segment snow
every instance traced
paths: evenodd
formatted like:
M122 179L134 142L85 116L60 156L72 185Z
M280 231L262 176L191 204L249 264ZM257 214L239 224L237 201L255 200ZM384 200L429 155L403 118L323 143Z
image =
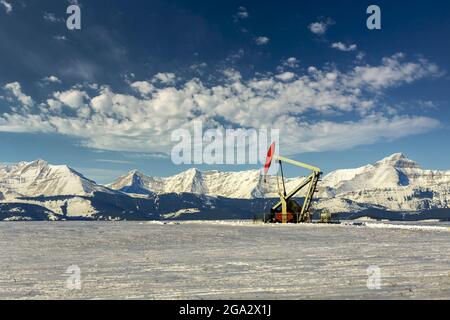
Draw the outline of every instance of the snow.
M177 212L169 213L163 215L164 220L165 219L169 219L178 218L183 215L188 214L192 214L199 213L200 211L199 209L195 208L189 208L185 209L179 210Z
M73 217L92 217L99 213L92 201L96 193L104 193L110 195L108 203L102 203L103 207L117 203L123 203L123 193L127 193L133 202L136 198L142 199L174 193L180 195L180 200L183 194L193 194L197 196L221 197L233 199L246 199L277 198L281 187L276 176L271 176L265 181L258 170L236 172L202 171L191 169L174 176L164 178L147 176L139 171L134 170L105 187L97 184L65 165L55 166L41 160L30 162L23 162L12 165L0 165L0 203L28 203L42 206L60 215L64 209ZM325 209L333 213L355 213L371 209L386 211L417 213L438 209L450 209L450 171L443 171L422 169L417 163L399 152L377 162L353 169L340 169L327 174L319 184L313 209ZM286 189L291 190L303 181L304 177L286 178ZM173 213L175 217L180 206L174 206ZM58 197L58 199L41 199L44 197ZM297 195L304 196L306 189ZM81 197L90 197L90 200Z
M329 187L334 188L339 184L345 181L353 180L356 176L373 168L370 164L366 166L354 169L342 169L334 171L324 177L324 185L328 186Z
M415 231L418 230L425 231L429 231L450 232L450 227L446 226L435 226L413 225L403 225L399 224L381 223L367 223L365 226L369 228L388 229L392 229L411 230Z
M374 165L377 166L393 166L399 168L415 168L420 169L420 167L416 162L409 159L402 153L395 153L379 161Z
M264 225L243 221L222 222L199 222L52 222L0 223L0 299L340 299L450 299L450 247L448 223L403 224L365 222L362 226L346 225ZM81 290L68 290L65 285L69 275L65 273L68 267L75 265L81 269ZM381 290L368 290L367 283L369 266L379 266L381 273ZM419 226L440 228L424 228Z
M0 191L6 200L15 199L19 197L59 196L62 195L91 195L93 192L100 191L108 193L112 193L112 191L102 186L97 185L94 181L89 180L74 170L64 165L51 165L42 160L38 160L31 162L22 162L15 165L0 166Z
M44 207L50 210L56 214L63 216L72 217L83 217L87 218L91 217L97 213L95 209L92 205L90 201L81 197L70 197L70 198L41 201L43 200L25 200L19 199L15 200L15 203L23 203L39 205ZM64 213L63 208L66 208Z
M128 175L121 177L108 186L113 189L118 190L132 190L139 189L158 194L171 193L191 193L225 197L232 198L249 199L264 196L263 192L259 190L262 178L258 170L238 172L200 171L196 169L191 169L174 176L165 178L151 177L145 175L135 170L131 171Z
M320 209L325 208L332 212L356 212L370 208L376 208L382 210L414 212L433 209L450 208L450 171L425 170L421 168L419 164L409 159L403 153L396 153L373 164L369 164L355 169L342 169L334 171L324 176L323 181L319 183L317 196L320 202L314 206ZM241 199L268 198L276 198L279 192L277 178L273 176L268 178L266 184L258 170L237 172L201 171L191 169L175 176L164 178L150 177L132 170L129 175L120 178L109 186L114 189L118 190L142 188L149 192L160 194L186 192L204 195ZM289 191L302 181L304 177L286 179L286 186ZM140 179L133 179L133 175L138 175ZM132 185L137 182L141 184Z

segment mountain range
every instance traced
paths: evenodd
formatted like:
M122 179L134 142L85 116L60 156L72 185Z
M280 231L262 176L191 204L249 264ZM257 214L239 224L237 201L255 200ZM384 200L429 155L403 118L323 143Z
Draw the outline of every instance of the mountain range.
M61 220L66 219L125 220L192 219L242 219L260 216L269 210L279 191L277 177L262 178L259 170L235 172L203 171L191 169L174 176L163 178L149 176L134 170L105 186L98 184L65 165L52 165L42 160L0 166L0 220ZM337 170L325 175L319 184L313 208L317 213L326 209L342 218L354 218L364 216L393 219L428 219L433 218L446 219L450 217L450 171L426 170L421 168L419 164L399 152L375 163L358 168ZM285 179L288 190L300 183L303 177Z

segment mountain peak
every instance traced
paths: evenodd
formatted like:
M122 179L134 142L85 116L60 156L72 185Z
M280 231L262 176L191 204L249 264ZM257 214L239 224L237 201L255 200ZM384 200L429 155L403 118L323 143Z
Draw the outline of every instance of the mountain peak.
M118 190L127 193L149 195L147 194L151 194L151 191L146 189L146 185L148 184L149 177L148 177L137 169L133 169L125 175L121 177L112 183L106 186L114 190Z
M183 173L194 175L195 175L199 173L201 173L201 171L196 168L191 168L187 170Z
M391 161L396 161L406 159L408 158L403 153L399 152L400 153L395 153L381 160L382 161L388 162Z
M395 153L381 160L376 163L377 166L384 166L382 165L392 166L398 168L420 168L420 167L415 161L411 160L408 158L402 153Z
M128 174L128 176L143 176L143 173L136 169L131 170Z
M5 170L0 170L0 179L3 183L0 186L0 193L7 193L16 197L32 197L49 196L72 195L89 195L95 192L100 192L111 193L112 191L96 184L95 182L86 178L81 174L66 165L52 165L45 161L40 159L29 162L21 162L15 165L11 165Z
M44 167L49 165L50 164L46 161L41 159L37 159L37 160L32 161L28 163L23 163L29 167Z

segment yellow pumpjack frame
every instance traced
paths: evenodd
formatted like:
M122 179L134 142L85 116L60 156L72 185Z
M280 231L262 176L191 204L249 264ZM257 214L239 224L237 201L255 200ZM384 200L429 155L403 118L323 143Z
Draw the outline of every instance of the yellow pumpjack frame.
M288 223L288 204L289 200L305 187L309 185L302 207L300 214L296 215L294 223L311 222L311 215L310 210L315 192L317 192L317 185L320 179L322 172L320 168L301 162L290 159L280 156L274 156L274 160L279 161L282 175L283 187L283 193L279 192L280 201L273 206L271 212L274 213L281 207L282 219L282 223ZM290 192L286 193L282 163L287 163L299 167L313 171L306 179Z

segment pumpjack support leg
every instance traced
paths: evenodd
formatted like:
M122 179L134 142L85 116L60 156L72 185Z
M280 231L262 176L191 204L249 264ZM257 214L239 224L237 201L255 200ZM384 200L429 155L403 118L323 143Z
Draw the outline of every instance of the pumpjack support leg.
M285 224L287 223L287 202L284 196L280 194L280 198L282 203L282 223Z

